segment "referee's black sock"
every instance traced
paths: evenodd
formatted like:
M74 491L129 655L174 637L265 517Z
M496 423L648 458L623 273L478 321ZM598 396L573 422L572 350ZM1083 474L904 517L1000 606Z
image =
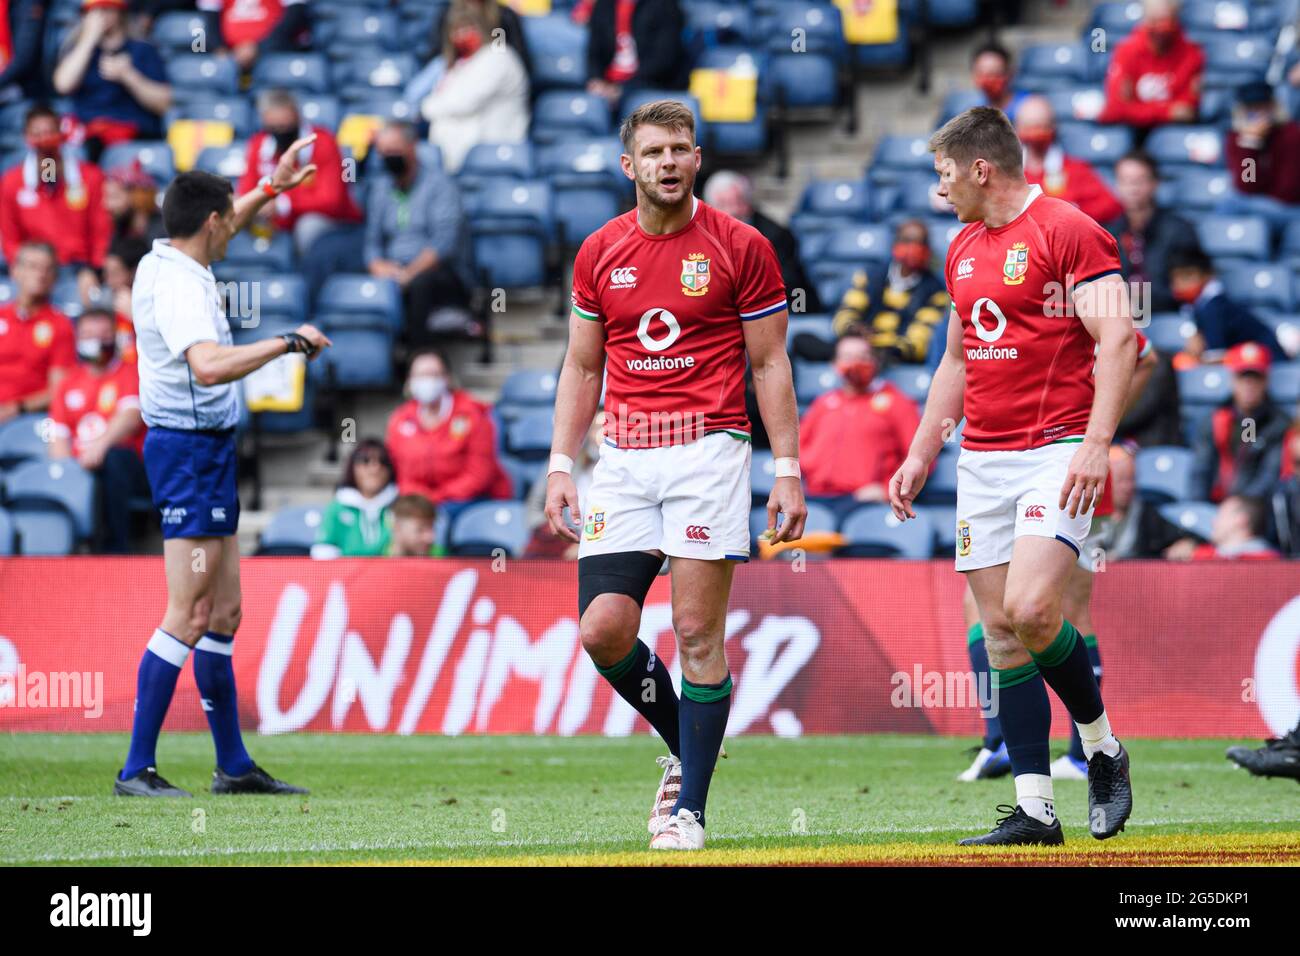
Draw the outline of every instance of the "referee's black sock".
M622 660L609 667L596 666L598 672L608 681L618 694L646 719L661 737L673 755L680 757L679 702L668 671L661 658L653 653L644 642L637 640L631 652Z

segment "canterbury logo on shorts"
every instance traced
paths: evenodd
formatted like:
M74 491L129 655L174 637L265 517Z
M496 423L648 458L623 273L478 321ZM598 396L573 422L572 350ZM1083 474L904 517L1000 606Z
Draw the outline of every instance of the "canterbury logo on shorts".
M1025 519L1038 519L1040 520L1045 518L1045 507L1042 505L1031 505L1026 507L1024 514Z
M686 527L685 532L685 538L689 541L699 541L706 542L710 540L709 533L709 526L697 525L691 525Z

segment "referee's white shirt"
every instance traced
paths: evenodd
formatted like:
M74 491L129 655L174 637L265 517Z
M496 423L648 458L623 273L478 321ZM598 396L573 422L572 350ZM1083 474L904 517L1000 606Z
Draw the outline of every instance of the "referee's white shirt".
M212 270L170 245L169 241L159 239L139 264L132 289L132 307L136 338L142 417L148 426L190 430L234 428L240 416L235 382L205 387L196 381L184 353L196 342L210 341L225 345L233 344L230 328Z

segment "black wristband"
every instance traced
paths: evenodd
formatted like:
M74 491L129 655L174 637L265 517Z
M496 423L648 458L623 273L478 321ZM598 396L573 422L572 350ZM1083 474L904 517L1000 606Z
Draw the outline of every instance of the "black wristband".
M300 352L310 354L315 351L315 347L310 341L300 334L296 332L285 333L280 336L287 344L289 353Z

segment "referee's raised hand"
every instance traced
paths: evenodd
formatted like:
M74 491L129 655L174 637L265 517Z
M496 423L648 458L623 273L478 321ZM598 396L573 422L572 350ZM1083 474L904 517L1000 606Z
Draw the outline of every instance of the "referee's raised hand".
M317 136L313 134L297 140L283 152L271 177L271 185L278 193L293 189L304 182L316 172L317 164L310 163L300 168L298 166L298 158L300 151L315 142Z

